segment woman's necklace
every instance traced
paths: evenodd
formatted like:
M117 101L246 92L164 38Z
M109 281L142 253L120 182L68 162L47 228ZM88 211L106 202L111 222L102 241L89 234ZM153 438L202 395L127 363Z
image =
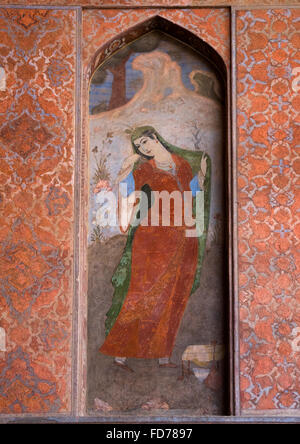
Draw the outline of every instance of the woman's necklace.
M175 165L173 160L171 158L170 161L159 161L155 160L156 166L160 169L166 170L170 170L174 169Z

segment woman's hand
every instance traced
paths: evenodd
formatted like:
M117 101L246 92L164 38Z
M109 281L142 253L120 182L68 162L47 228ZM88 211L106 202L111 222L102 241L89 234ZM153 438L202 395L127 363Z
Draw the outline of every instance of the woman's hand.
M201 159L200 169L198 173L198 179L200 187L203 188L203 186L207 170L207 160L208 158L206 153L204 153Z
M204 153L201 159L201 170L202 174L205 178L206 175L207 169L207 155L208 154Z
M127 177L130 172L131 172L136 161L140 158L139 154L133 154L125 159L123 163L120 171L116 180L117 183L122 181L123 179Z

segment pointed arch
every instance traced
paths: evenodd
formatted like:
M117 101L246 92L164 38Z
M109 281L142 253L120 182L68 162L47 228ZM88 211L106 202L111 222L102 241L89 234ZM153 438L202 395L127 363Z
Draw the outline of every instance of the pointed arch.
M161 31L173 38L178 40L182 43L187 45L204 57L211 63L212 63L223 79L225 87L227 72L226 63L218 52L207 42L186 28L165 18L158 14L149 18L126 30L119 34L114 38L109 40L101 47L96 51L91 60L88 67L87 76L90 80L93 74L103 62L124 46L129 44L152 31Z

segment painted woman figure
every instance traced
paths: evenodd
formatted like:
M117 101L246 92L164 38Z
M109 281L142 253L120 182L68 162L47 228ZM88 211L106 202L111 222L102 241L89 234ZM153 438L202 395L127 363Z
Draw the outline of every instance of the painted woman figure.
M175 191L181 193L183 202L183 192L190 191L194 197L197 191L204 190L204 233L199 237L187 237L186 232L187 227L184 222L179 226L174 223L174 205L170 204L170 226L162 226L161 206L157 207L159 223L155 226L151 225L151 213L154 207L153 203L147 204L145 217L150 221L148 225L141 223L137 225L129 222L127 243L122 258L112 279L115 290L111 308L107 314L106 325L106 339L100 349L101 353L114 357L114 363L128 371L132 371L126 362L126 358L158 358L160 367L177 367L170 360L176 337L189 296L199 286L199 276L204 253L209 214L210 160L206 154L184 150L174 146L165 141L153 127L146 126L135 129L131 136L132 145L135 153L125 160L118 179L122 183L127 185L127 193L124 199L136 191L145 191L148 195L152 191L171 193ZM132 210L133 214L142 211L141 202L137 206L135 201ZM123 225L122 230L128 228Z

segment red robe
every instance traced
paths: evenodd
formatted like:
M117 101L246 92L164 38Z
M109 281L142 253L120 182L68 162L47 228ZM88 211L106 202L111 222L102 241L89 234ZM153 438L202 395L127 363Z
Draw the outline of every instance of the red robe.
M154 358L169 357L172 352L177 333L193 284L197 265L198 249L198 239L194 237L186 237L186 226L173 226L172 221L173 206L171 200L171 226L139 226L135 232L132 249L131 280L124 304L112 328L99 352L112 356L143 358ZM134 175L136 190L140 190L144 184L148 184L153 191L190 191L189 185L192 178L192 171L188 162L179 156L172 155L176 168L175 175L157 168L153 159L146 162L134 171Z

